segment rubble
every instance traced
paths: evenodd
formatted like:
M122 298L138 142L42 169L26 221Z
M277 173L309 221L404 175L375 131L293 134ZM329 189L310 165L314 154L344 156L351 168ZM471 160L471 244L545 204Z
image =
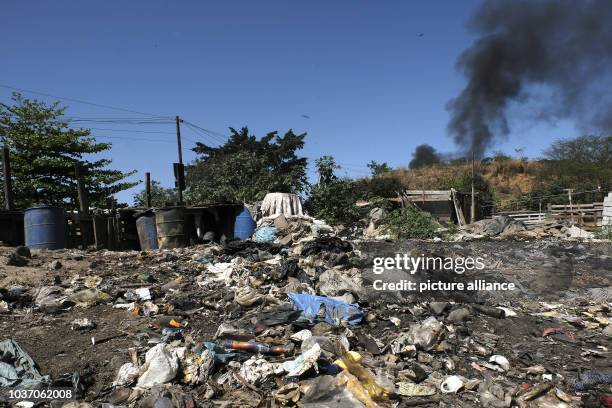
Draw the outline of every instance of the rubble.
M573 407L591 401L606 401L610 393L610 359L612 320L612 243L600 242L562 241L553 239L530 241L480 239L454 242L410 241L394 242L340 239L331 227L305 216L283 213L258 219L258 226L275 228L274 240L234 241L155 251L58 250L32 253L25 266L0 270L0 301L6 304L0 317L3 344L17 345L26 365L18 374L3 375L11 381L68 381L65 373L78 373L82 392L73 405L116 407L274 406L329 407L479 406L488 407ZM413 293L373 290L372 258L395 254L484 257L486 269L466 272L464 278L516 283L517 291ZM530 232L504 219L477 228L495 237ZM431 270L413 275L415 279L434 279ZM16 250L0 246L0 255L8 256ZM0 355L0 374L4 363L18 360ZM387 277L401 279L405 276L393 269ZM63 267L51 270L46 266L57 260Z
M487 219L480 220L462 227L460 232L455 236L455 240L468 240L488 238L529 240L538 239L560 239L591 240L596 235L566 221L562 221L551 218L543 220L542 224L526 225L520 221L504 215L500 215Z

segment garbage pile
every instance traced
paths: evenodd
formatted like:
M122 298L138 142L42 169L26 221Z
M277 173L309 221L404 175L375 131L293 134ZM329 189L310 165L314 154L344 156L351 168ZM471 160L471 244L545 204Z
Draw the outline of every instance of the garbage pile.
M553 219L546 219L540 224L528 226L519 220L504 215L500 215L487 219L480 220L462 227L462 231L457 236L457 240L463 240L489 238L504 239L541 239L545 238L562 239L592 239L594 234L569 223Z
M550 407L611 406L612 369L610 363L612 300L610 276L601 278L602 297L575 297L551 304L540 299L491 300L486 304L411 297L389 297L373 291L366 278L370 257L354 243L335 236L331 227L303 216L278 216L263 219L252 240L148 252L121 252L69 250L30 252L23 248L0 248L4 259L0 279L0 386L43 387L56 380L74 389L77 401L55 404L66 408L97 406L109 407L368 407ZM604 248L598 264L611 265ZM436 243L452 247L457 243Z

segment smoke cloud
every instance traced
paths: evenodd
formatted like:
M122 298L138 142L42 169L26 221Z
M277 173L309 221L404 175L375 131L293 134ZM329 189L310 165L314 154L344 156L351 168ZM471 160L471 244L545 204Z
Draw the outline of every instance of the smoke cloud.
M409 166L412 170L413 169L426 166L436 164L441 162L441 156L437 153L435 148L427 144L424 144L417 146L413 155L413 159L410 161Z
M449 102L447 108L451 116L448 128L455 141L465 154L473 150L479 158L499 140L504 140L510 132L507 116L509 105L514 103L535 110L534 118L553 121L570 117L582 130L600 132L612 129L612 27L612 0L492 0L485 1L467 25L478 37L471 47L460 55L456 65L467 77L467 84L459 96Z

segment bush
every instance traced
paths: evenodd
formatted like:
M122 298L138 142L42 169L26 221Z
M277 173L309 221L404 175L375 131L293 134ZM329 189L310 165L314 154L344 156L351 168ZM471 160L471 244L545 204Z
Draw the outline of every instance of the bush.
M601 229L596 231L595 234L595 238L599 239L603 239L612 240L612 226L603 226Z
M405 188L399 179L395 177L385 176L376 176L378 177L366 178L355 181L355 192L359 199L369 200L381 197L397 197L398 193L404 190Z
M385 225L389 233L396 239L428 239L433 238L438 235L437 231L440 225L429 213L419 211L413 207L406 207L389 212L383 219L383 225Z
M366 216L366 210L355 205L357 199L355 185L355 181L347 179L333 179L324 183L320 183L312 187L308 200L305 203L306 210L313 216L324 220L331 225L335 225L342 224L346 226L357 224L362 218Z

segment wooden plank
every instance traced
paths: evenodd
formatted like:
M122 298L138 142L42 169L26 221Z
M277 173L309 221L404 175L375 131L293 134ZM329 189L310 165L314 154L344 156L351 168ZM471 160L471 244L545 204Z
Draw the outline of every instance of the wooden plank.
M427 194L436 195L449 195L450 197L451 191L449 190L405 190L404 193L410 195L419 195L424 194L429 195Z
M466 221L461 207L457 199L456 192L453 188L451 192L453 204L457 217L457 219L459 226L461 226L466 225Z
M427 196L423 197L417 196L409 196L406 198L410 201L415 202L435 202L446 201L450 201L451 199L450 197L436 196Z
M573 209L580 208L586 208L584 209L591 208L598 208L603 207L603 203L599 201L599 203L578 204L573 204L572 206L568 205L551 205L552 210L553 209L568 209L571 207L575 208Z

